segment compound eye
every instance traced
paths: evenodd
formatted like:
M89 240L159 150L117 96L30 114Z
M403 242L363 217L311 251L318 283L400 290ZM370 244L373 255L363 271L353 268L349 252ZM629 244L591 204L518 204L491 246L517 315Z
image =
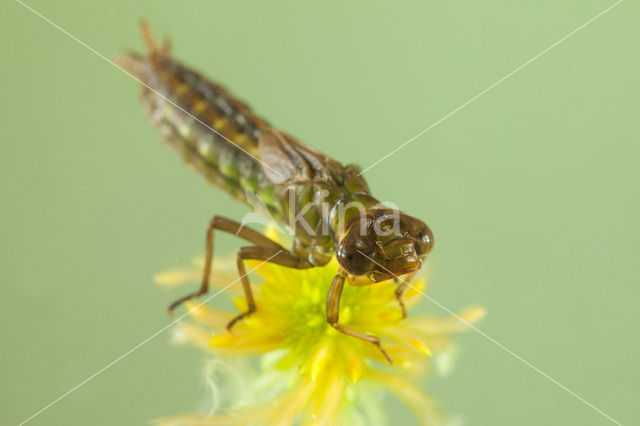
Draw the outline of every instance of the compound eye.
M421 254L427 254L432 250L434 241L433 235L429 227L425 225L423 229L422 229L417 233L416 238L419 242L416 242L416 251Z
M371 246L361 239L345 239L338 247L336 254L339 263L348 273L355 275L365 275L374 269L374 263L371 259L374 255L374 251Z
M374 263L361 252L356 251L347 255L347 261L346 263L348 266L344 268L350 273L354 275L364 275L371 271L374 267Z

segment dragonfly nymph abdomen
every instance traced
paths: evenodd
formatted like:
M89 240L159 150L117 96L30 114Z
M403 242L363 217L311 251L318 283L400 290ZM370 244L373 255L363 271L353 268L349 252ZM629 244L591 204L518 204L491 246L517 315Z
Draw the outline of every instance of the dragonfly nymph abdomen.
M391 363L378 338L340 325L338 318L340 298L345 281L359 276L371 282L380 282L417 271L433 245L433 236L428 226L418 219L383 206L371 194L367 184L355 165L343 165L282 131L273 128L264 120L253 113L246 104L231 96L224 88L171 58L168 45L157 46L144 22L142 28L148 56L129 54L118 59L119 63L142 83L142 101L146 108L151 122L160 130L167 143L181 153L184 159L214 185L220 187L233 197L250 204L249 197L256 197L276 221L292 229L294 237L292 247L287 249L256 231L233 220L215 216L207 228L205 264L201 288L170 305L170 312L182 302L207 293L213 255L214 230L226 231L250 242L252 246L241 248L238 253L238 268L248 304L248 311L239 315L229 323L228 328L257 309L244 265L244 260L259 260L299 269L325 265L336 255L340 268L332 283L327 300L327 322L337 330L376 345ZM401 297L407 281L401 281L396 290L396 296L405 317L406 311Z

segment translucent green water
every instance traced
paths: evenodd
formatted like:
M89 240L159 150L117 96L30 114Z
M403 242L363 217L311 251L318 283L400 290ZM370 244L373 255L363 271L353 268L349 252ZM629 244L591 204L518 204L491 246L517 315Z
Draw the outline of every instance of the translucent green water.
M638 5L625 1L365 173L376 196L424 219L434 230L437 245L429 261L431 297L454 311L474 303L488 309L479 329L624 425L637 422L640 374L638 332L638 250L640 206L638 195ZM247 212L183 165L148 124L138 103L136 82L16 2L6 2L0 15L0 120L3 136L0 145L0 260L3 293L0 299L0 424L18 424L168 324L165 306L185 290L164 291L152 283L155 272L187 262L202 251L206 222L215 213L237 218ZM434 123L613 4L607 1L531 2L326 2L310 5L295 1L192 2L142 1L83 2L31 0L30 6L108 58L130 47L142 49L136 21L145 16L157 34L171 34L175 55L226 85L277 126L342 161L367 166ZM458 336L458 359L451 375L431 378L426 387L450 417L471 425L612 424L609 420L477 332ZM30 424L143 424L160 416L206 408L200 375L202 354L194 349L172 346L168 329L34 418ZM391 399L387 407L397 424L412 424L412 416ZM216 252L229 253L240 242L223 236ZM446 314L428 301L424 308L435 314Z

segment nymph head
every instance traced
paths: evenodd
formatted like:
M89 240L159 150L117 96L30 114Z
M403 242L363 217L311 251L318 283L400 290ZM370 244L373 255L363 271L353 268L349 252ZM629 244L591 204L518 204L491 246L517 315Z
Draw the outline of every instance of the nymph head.
M412 272L421 268L423 260L433 247L433 234L427 225L420 220L405 214L397 210L382 208L376 208L357 215L349 220L345 227L342 239L337 243L336 253L337 259L341 267L350 274L359 276L364 275L374 282L384 281L394 277Z

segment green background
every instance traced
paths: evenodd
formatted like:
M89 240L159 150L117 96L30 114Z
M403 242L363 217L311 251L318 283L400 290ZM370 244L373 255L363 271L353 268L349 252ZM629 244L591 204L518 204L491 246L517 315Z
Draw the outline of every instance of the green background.
M430 259L430 296L454 311L476 303L489 311L480 329L622 423L639 423L640 374L638 242L640 238L638 95L639 5L627 0L365 174L377 198L392 201L432 225L437 245ZM136 82L13 0L1 5L0 275L2 290L0 301L0 424L17 424L169 323L164 307L185 289L166 291L153 284L155 272L185 263L201 253L206 222L215 213L237 218L247 212L183 165L147 122L139 102ZM146 16L156 34L172 36L175 55L233 90L273 123L342 161L369 165L613 4L606 0L337 2L265 1L123 1L94 2L30 0L31 6L108 58L142 45L136 21ZM456 337L460 354L453 375L428 381L428 390L452 417L469 425L604 425L613 423L474 331ZM32 420L31 424L145 424L153 418L198 409L205 392L200 377L203 356L195 349L172 346L167 330ZM412 416L398 404L388 401L395 424L413 424ZM240 243L224 237L217 252L229 252ZM423 310L444 315L441 309L425 300Z

